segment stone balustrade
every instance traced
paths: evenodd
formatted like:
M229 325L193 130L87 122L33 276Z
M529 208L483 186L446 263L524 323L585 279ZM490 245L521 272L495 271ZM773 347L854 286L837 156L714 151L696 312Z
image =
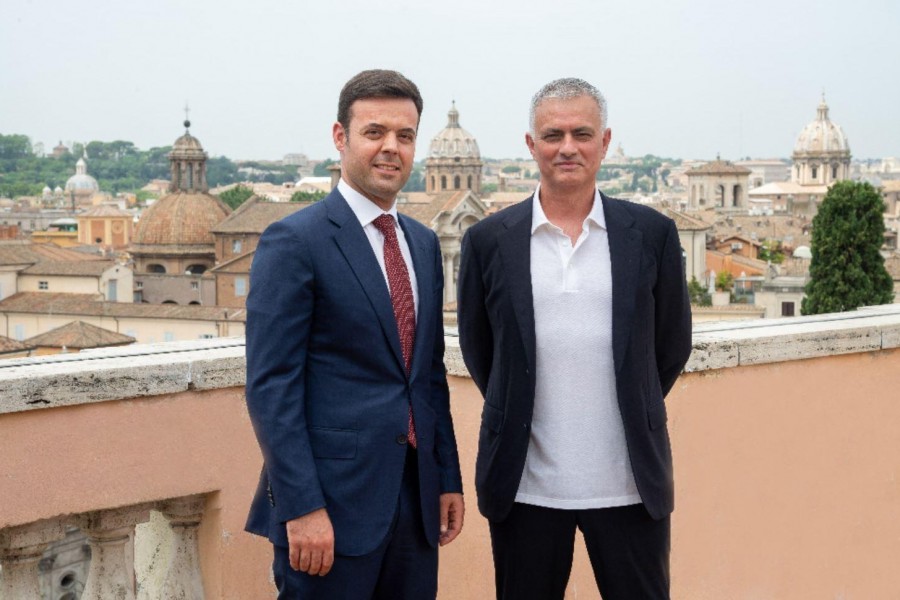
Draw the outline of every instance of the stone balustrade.
M182 600L204 600L197 531L202 520L205 504L204 495L188 497L94 511L40 521L0 530L0 600L36 600L42 597L39 561L52 544L63 539L69 526L78 527L86 536L91 548L88 574L81 593L82 600L125 600L169 598ZM146 555L163 556L166 560L145 565L140 578L135 575L135 547L144 544ZM151 522L151 511L156 511L166 523L166 531L154 531ZM154 580L161 580L162 584L155 587Z

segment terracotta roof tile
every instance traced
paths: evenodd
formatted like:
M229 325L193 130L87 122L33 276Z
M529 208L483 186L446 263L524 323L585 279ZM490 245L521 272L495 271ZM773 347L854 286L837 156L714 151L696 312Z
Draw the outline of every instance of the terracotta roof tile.
M0 336L0 354L23 351L30 349L34 347L5 336Z
M0 301L0 313L49 314L64 314L76 316L98 316L148 318L244 322L246 318L246 310L214 306L159 304L120 303L103 301L99 294L76 294L41 292L20 292Z
M130 344L136 341L133 337L115 332L81 321L74 321L24 341L32 347L52 347L77 349L94 348Z
M212 233L262 233L267 226L311 205L311 203L271 202L254 197L243 204L233 213L212 229Z
M97 277L107 270L115 266L115 262L110 260L101 261L93 260L88 260L81 262L59 262L43 261L33 265L23 270L22 273L32 275L56 275L79 276L88 276Z

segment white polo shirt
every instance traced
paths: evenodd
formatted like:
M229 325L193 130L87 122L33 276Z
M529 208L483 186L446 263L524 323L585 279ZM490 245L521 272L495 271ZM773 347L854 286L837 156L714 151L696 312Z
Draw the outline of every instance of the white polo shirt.
M641 502L631 467L617 398L612 343L612 283L609 245L601 196L596 190L592 210L583 223L581 233L574 246L562 230L549 222L541 206L539 187L534 196L530 250L536 341L536 385L532 426L524 471L516 498L516 502L560 509L585 509L624 506Z

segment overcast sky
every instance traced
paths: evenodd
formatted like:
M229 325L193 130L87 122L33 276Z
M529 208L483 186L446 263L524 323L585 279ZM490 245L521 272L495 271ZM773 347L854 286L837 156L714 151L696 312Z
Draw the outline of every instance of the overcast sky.
M190 103L192 130L212 157L277 159L290 152L302 152L313 158L338 158L330 136L340 86L359 70L375 67L398 69L418 84L425 100L417 157L424 157L430 138L445 126L451 101L456 99L461 125L477 138L483 157L527 157L524 140L530 96L545 82L563 76L582 77L599 87L608 98L614 146L620 142L627 154L695 158L789 157L798 132L814 117L823 89L834 121L848 134L854 158L900 156L900 77L896 76L900 3L895 0L758 0L750 4L710 0L601 1L471 0L318 1L262 0L244 4L207 0L3 0L0 15L0 134L24 133L50 150L58 141L129 140L141 148L169 145L183 132L184 102Z

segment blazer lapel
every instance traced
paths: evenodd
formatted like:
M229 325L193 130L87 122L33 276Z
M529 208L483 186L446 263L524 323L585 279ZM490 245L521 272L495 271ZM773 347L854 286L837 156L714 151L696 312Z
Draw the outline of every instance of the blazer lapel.
M335 190L321 202L325 202L329 218L338 228L333 238L351 268L371 304L401 370L405 371L398 331L388 288L382 271L373 252L372 247L362 227L343 197Z
M400 225L405 235L410 251L417 281L418 305L416 320L416 329L411 368L411 373L415 373L422 360L431 360L430 352L422 340L427 338L427 333L433 331L434 326L433 317L434 309L433 305L434 295L433 285L434 279L434 257L429 253L427 237L413 227L407 227L409 217L398 213Z
M531 220L533 196L513 207L507 209L508 217L503 221L504 231L498 235L498 244L504 269L505 280L508 288L515 316L525 348L530 374L534 377L536 362L536 350L533 294L531 281L530 260Z
M613 200L601 194L607 227L611 263L613 298L613 347L615 371L619 372L623 363L631 331L635 304L634 299L641 263L642 241L642 232L631 227L634 222L633 218L618 200Z

